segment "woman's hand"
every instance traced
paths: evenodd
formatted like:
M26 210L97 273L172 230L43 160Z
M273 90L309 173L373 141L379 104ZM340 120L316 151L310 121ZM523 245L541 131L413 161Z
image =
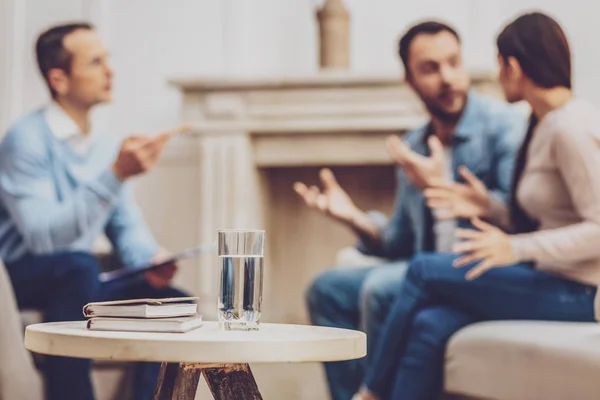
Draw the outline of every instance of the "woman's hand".
M428 207L435 209L439 209L439 214L435 215L442 219L463 218L484 217L488 213L491 206L491 198L489 192L484 184L471 172L466 167L461 166L458 171L467 183L463 184L454 182L450 183L433 183L430 188L424 190L424 194L427 200Z
M469 271L465 276L467 280L472 280L478 277L492 268L505 267L514 264L518 261L513 253L508 234L496 227L486 223L477 218L472 218L472 224L479 230L465 229L458 229L456 237L465 240L453 246L453 251L464 255L454 261L453 266L459 268L470 264L476 261L481 260L482 261Z

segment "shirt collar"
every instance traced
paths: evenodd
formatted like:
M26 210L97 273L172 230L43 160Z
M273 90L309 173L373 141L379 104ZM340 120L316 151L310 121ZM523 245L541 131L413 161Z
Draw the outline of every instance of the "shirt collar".
M480 125L482 121L479 117L480 111L480 101L479 96L475 91L470 90L467 97L465 108L459 120L454 133L454 138L460 141L470 140L471 136L478 133L481 129ZM426 143L427 139L433 132L433 127L431 121L422 127L422 134L423 142Z
M84 136L80 129L73 119L69 116L59 104L53 101L45 108L45 115L46 121L53 135L60 140L67 140L82 136Z
M473 135L478 134L481 130L482 119L480 117L481 105L480 99L478 94L471 90L468 95L466 105L462 115L457 125L454 136L460 140L468 140Z

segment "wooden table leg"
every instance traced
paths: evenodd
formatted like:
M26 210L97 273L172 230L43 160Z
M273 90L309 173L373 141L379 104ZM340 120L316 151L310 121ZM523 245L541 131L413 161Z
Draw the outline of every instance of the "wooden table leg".
M221 365L205 365L201 367L202 372L215 400L263 400L248 364L223 364Z
M197 368L197 364L173 363L162 363L154 394L153 400L194 400L199 380L201 373L201 369Z
M153 400L194 400L201 372L215 400L263 400L248 364L197 364L175 363L162 363L154 395Z

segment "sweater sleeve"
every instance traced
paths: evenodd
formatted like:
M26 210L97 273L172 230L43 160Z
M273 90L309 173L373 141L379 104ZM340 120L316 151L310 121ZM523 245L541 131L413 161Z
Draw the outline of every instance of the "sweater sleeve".
M563 181L566 186L574 209L581 218L581 222L558 228L542 230L525 234L511 236L511 244L517 258L524 261L559 263L583 261L600 256L600 247L598 243L600 236L600 135L587 129L582 131L562 129L555 133L553 140L553 153L556 158L556 164Z
M24 140L14 133L0 149L0 198L23 238L30 252L37 254L46 254L69 248L72 244L84 234L89 234L90 230L96 230L101 233L105 223L118 199L122 184L110 169L103 171L92 181L78 187L70 197L62 202L57 200L51 158L43 140Z

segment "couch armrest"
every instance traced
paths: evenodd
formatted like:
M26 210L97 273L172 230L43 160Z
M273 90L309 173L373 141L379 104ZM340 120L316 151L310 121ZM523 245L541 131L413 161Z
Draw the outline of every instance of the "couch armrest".
M10 279L3 264L0 260L0 317L3 323L2 329L0 329L0 399L12 399L23 398L37 400L43 399L43 390L42 381L35 369L34 364L29 352L24 348L22 325Z

